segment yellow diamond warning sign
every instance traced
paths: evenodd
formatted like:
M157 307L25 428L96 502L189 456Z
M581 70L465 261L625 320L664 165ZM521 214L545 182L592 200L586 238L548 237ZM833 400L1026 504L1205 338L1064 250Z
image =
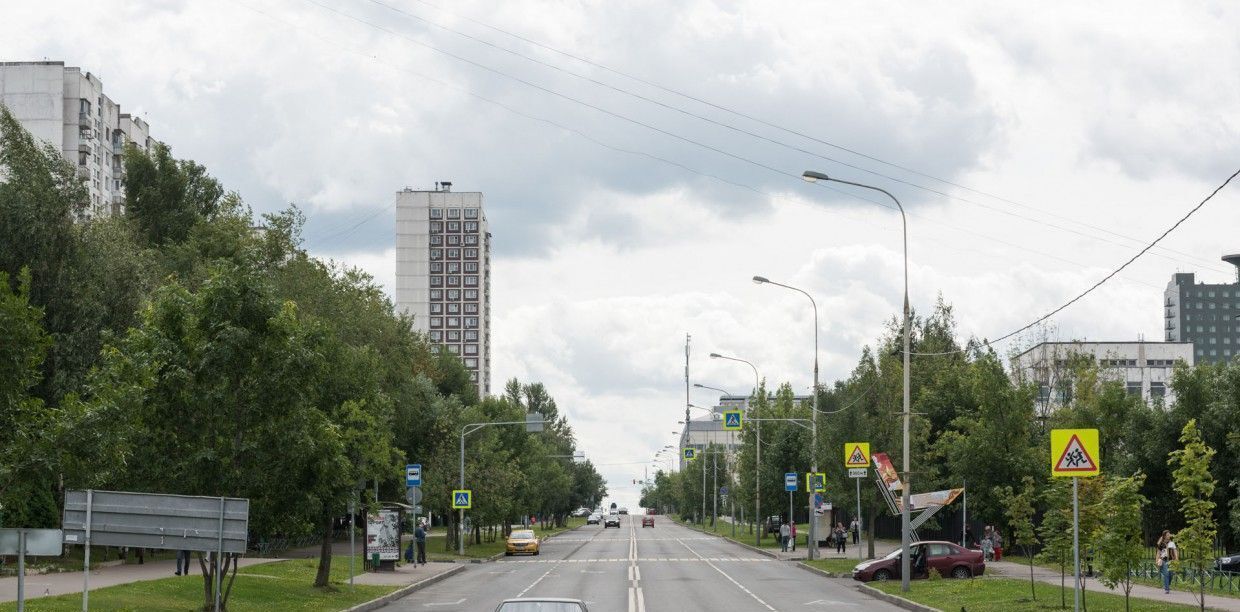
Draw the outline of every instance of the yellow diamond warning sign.
M1098 475L1100 471L1099 434L1097 429L1057 429L1051 431L1051 458L1052 477L1089 477Z
M844 447L845 468L868 468L870 461L870 452L869 443L859 442L846 443Z

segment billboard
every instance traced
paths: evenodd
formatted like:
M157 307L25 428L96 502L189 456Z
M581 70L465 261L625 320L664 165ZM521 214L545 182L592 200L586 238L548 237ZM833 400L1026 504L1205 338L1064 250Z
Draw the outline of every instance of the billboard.
M873 453L871 457L878 475L889 491L902 491L903 485L896 470L890 459L886 453Z
M941 506L949 505L953 501L963 492L963 488L957 488L928 493L914 494L910 495L910 506L911 510L922 510L934 505ZM902 503L902 498L896 498L895 502L898 509Z
M245 553L247 545L249 499L238 498L188 496L130 492L66 490L63 521L64 544L84 544L86 540L87 517L90 516L90 544L97 546L119 546L208 552L222 550L226 553Z
M399 511L395 510L382 509L377 513L367 515L366 544L366 556L370 556L378 552L380 561L394 561L400 558L400 534Z

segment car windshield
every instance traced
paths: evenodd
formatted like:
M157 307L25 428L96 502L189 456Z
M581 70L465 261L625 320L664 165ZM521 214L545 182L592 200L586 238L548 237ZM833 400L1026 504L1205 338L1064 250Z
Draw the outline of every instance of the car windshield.
M547 602L529 601L527 602L506 602L499 608L499 612L581 612L583 609L580 604L573 602L557 602L553 601Z
M533 530L518 530L511 533L511 539L534 539L535 536Z

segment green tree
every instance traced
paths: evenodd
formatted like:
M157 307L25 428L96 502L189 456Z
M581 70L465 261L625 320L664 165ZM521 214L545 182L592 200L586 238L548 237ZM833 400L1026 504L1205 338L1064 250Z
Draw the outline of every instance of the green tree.
M1186 524L1176 535L1177 545L1182 559L1178 564L1196 571L1200 587L1197 596L1201 611L1205 609L1205 572L1212 561L1212 548L1218 528L1213 513L1216 503L1211 499L1217 483L1210 473L1210 464L1216 452L1203 442L1195 419L1191 419L1185 424L1180 440L1184 447L1171 453L1167 463L1174 467L1174 488L1181 501L1181 511Z
M1054 478L1043 492L1042 496L1046 509L1037 532L1044 548L1037 556L1041 561L1059 564L1061 570L1061 607L1066 607L1066 565L1072 558L1073 542L1072 531L1073 527L1072 508L1072 481L1066 478Z
M148 153L132 146L126 148L124 161L125 167L126 214L135 221L139 230L150 244L157 246L186 241L193 227L201 220L210 218L218 212L225 193L221 183L208 175L204 167L190 160L175 160L167 146L157 143Z
M1033 568L1034 563L1032 549L1038 542L1033 520L1035 513L1036 489L1034 479L1030 476L1025 476L1022 480L1022 488L1019 493L1015 493L1010 487L1004 487L995 493L998 498L1005 500L1005 507L1004 512L1007 519L1014 544L1023 547L1029 560L1032 599L1036 602L1036 593Z
M1101 567L1101 581L1110 588L1122 587L1125 595L1125 609L1129 610L1129 599L1133 584L1133 571L1145 555L1142 534L1142 512L1148 501L1140 492L1146 475L1139 473L1129 477L1108 479L1098 513L1108 518L1099 524L1093 537Z

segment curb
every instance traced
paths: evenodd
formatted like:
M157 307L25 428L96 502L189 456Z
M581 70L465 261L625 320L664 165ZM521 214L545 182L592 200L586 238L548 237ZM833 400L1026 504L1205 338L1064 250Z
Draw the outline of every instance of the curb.
M822 569L811 566L804 562L798 561L795 565L805 570L822 576L828 578L851 578L851 575L833 573Z
M885 601L903 609L915 612L942 612L941 610L920 604L901 597L883 592L866 585L862 584L857 587L858 591L874 598Z
M376 609L419 590L443 580L456 574L465 571L466 565L458 565L442 573L400 588L388 594L367 602L346 609L342 612L366 612Z

